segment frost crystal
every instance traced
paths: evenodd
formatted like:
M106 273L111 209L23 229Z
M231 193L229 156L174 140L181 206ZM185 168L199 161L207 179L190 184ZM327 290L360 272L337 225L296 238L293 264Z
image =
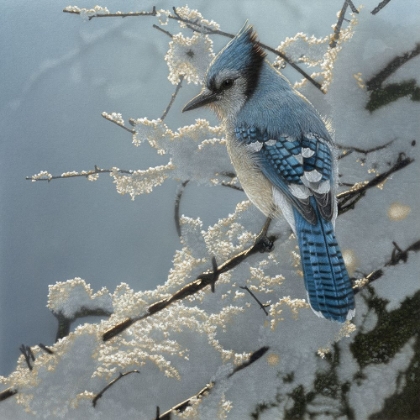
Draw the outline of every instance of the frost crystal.
M108 291L105 287L93 295L91 287L82 279L78 277L64 282L57 282L55 285L49 286L49 294L47 307L56 314L61 314L67 318L74 318L77 313L86 310L102 309L107 312L111 313L113 310L111 299Z
M209 65L214 57L212 46L213 42L207 35L203 35L199 33L194 33L192 37L188 38L179 33L173 36L172 40L169 44L169 49L165 57L170 72L168 78L174 85L178 84L182 77L189 83L199 84L203 80Z

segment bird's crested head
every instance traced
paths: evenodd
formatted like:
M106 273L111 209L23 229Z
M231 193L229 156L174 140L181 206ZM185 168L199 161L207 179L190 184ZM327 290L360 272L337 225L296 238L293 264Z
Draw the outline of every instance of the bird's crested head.
M203 89L201 93L190 101L182 110L185 111L208 105L223 119L237 113L247 99L252 96L258 84L259 76L264 59L266 55L264 51L258 43L256 34L252 26L246 22L239 32L215 58L210 65L206 75Z

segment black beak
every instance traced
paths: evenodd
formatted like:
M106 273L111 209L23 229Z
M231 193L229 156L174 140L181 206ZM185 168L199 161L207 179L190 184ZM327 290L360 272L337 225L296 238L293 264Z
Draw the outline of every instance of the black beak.
M205 90L199 94L190 101L187 104L183 109L182 112L184 112L198 108L218 100L217 95L216 93L211 92L207 90Z

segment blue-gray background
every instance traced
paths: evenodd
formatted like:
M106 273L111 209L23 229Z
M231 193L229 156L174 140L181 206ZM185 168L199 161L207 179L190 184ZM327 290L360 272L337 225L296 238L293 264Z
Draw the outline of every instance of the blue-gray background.
M126 282L135 290L151 288L165 281L174 251L179 245L173 221L173 207L177 184L170 180L149 195L138 197L133 203L128 196L118 195L110 177L104 174L94 183L82 178L33 183L24 179L45 169L54 175L73 170L90 170L96 165L102 168L144 169L167 162L167 158L160 158L146 145L136 149L131 143L130 134L101 118L101 112L121 112L127 121L129 117L160 118L174 89L167 79L168 71L163 58L168 48L169 37L152 28L155 18L97 19L84 23L80 17L62 13L64 6L93 7L97 2L69 3L65 1L4 1L0 2L0 104L1 224L0 295L1 309L0 374L7 375L14 369L20 345L51 344L55 338L56 320L46 307L48 285L78 276L86 280L95 291L105 285L112 292L119 283ZM223 30L235 33L247 18L257 27L261 40L275 47L286 37L301 31L319 36L329 33L343 2L334 0L322 1L322 7L311 0L289 1L221 1L188 1L190 7L199 9L204 16L220 23ZM207 226L233 210L236 202L244 198L244 194L229 189L188 186L181 212L193 217L201 216ZM210 114L181 115L182 105L200 89L196 86L184 85L166 121L173 129L190 123L199 116L211 118ZM106 1L100 4L113 11L150 10L154 4L159 8L172 8L173 2ZM226 42L226 38L214 37L216 53ZM177 34L179 27L173 23L167 29Z

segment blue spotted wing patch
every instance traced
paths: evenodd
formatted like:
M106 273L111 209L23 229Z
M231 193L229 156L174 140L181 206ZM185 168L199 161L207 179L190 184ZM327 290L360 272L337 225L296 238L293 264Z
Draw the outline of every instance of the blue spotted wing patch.
M240 126L236 128L235 133L238 140L246 145L249 150L257 154L262 172L275 186L281 190L308 222L315 224L317 220L317 215L309 200L309 196L314 196L321 216L326 220L331 220L333 213L333 207L331 197L332 161L331 152L329 146L317 136L311 133L304 135L300 138L296 138L283 134L274 137L269 135L266 131L262 132L255 127Z

